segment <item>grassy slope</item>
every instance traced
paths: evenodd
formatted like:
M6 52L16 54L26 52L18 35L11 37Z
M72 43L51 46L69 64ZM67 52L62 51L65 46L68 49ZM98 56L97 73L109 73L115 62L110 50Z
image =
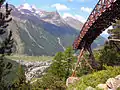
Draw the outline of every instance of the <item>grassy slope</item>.
M12 60L18 60L31 61L43 61L52 60L54 58L51 56L32 56L18 55L11 55L13 56L8 56L6 57Z
M116 76L120 74L120 67L107 67L107 70L103 70L101 71L95 72L92 74L86 75L81 77L80 81L76 83L75 83L68 88L67 90L74 90L75 87L75 90L84 90L89 86L93 86L91 87L96 88L97 85L103 83L105 83L107 80L108 79ZM97 88L96 90L98 90Z

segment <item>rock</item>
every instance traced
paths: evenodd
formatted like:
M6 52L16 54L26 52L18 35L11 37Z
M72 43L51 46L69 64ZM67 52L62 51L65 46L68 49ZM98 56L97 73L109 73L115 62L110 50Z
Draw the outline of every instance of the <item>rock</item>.
M86 90L96 90L96 89L90 86L85 89Z
M27 80L31 80L33 78L40 78L40 76L44 75L46 70L49 68L52 62L52 60L46 61L35 61L33 62L29 61L17 60L15 61L21 64L21 65L25 67L25 72L26 78Z
M107 85L105 84L98 84L96 87L100 89L108 90L107 87Z
M119 75L114 78L109 78L106 82L105 84L98 84L97 88L103 89L106 90L117 90L120 86L120 75Z
M116 89L120 87L120 78L119 80L116 76L116 78L110 78L106 81L106 85L109 86L107 87L113 90L118 90Z
M75 82L80 80L80 78L76 77L69 77L68 79L67 77L66 84L67 88L69 85L70 84L76 83Z
M119 75L114 78L119 79L120 79L120 75Z

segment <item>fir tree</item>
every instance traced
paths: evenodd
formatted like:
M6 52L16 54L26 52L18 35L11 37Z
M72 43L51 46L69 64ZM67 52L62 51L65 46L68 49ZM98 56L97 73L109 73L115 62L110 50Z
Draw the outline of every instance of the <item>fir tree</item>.
M102 49L100 53L101 53L100 57L99 60L100 58L100 63L101 65L106 64L112 66L116 65L120 65L120 21L118 21L113 25L113 29L108 31L108 32L110 35L109 40L105 45L103 49Z
M5 58L4 56L6 55L10 55L12 52L13 42L14 42L12 38L12 31L10 31L8 37L4 40L1 42L0 43L0 56L1 54L0 59L0 90L7 89L7 85L6 87L4 80L5 82L4 77L8 74L9 74L11 67L12 69L12 64L10 62L6 63L4 62ZM0 14L0 36L1 36L7 32L7 27L10 25L8 23L13 19L9 17L12 9L10 9L9 10L8 5L6 2L5 8L5 12L3 13L1 9ZM4 8L2 6L5 0L0 0L0 9Z
M36 87L37 89L37 87L41 89L40 90L50 89L51 90L65 90L66 88L65 84L66 80L72 73L72 69L75 62L75 57L73 55L73 51L71 47L68 48L64 51L66 52L58 52L55 56L53 62L48 71L47 74L42 77L42 79L38 80L37 84L35 85Z
M20 90L30 90L30 82L29 81L27 82L24 69L23 68L20 64L19 66L18 71L16 74L17 74L17 78L13 83L10 88L13 90L17 90L15 89Z

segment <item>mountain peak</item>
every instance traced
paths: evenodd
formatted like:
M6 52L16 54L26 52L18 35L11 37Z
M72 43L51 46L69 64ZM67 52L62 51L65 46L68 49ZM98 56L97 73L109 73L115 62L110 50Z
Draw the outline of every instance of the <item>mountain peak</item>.
M20 10L22 9L26 9L31 11L35 11L37 9L35 5L30 5L27 3L25 3L21 5L17 8Z
M83 25L83 23L76 19L70 16L65 17L64 19L67 23L68 24L72 27L78 30L82 30L81 29Z
M26 9L31 10L33 8L27 3L21 5L17 8L20 9Z

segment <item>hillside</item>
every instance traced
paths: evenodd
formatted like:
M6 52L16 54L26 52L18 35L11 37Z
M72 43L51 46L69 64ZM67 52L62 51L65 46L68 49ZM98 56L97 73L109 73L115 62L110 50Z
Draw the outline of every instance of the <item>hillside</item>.
M12 5L9 6L13 9L12 13L12 17L13 19L9 27L8 28L13 31L16 49L16 53L20 54L33 55L37 56L38 55L49 55L47 56L55 55L56 52L60 51L64 51L66 47L70 46L72 45L74 40L79 33L78 28L80 28L81 29L83 24L81 22L70 17L70 18L63 19L59 14L57 11L53 12L44 11L44 10L37 9L29 5L29 8L25 8L24 4L17 7L16 7ZM100 36L98 41L97 39L92 45L92 48L95 48L100 45L103 45L105 39ZM71 21L72 19L72 23L70 23Z
M75 28L80 31L82 29L83 23L78 20L75 19L71 17L67 17L63 19L67 22L67 25L68 23L71 27ZM74 22L73 23L73 21L74 21Z
M103 84L110 78L116 77L116 76L120 74L120 67L110 67L110 66L105 69L107 70L103 70L96 72L93 73L88 75L83 75L85 76L80 77L80 81L77 81L79 82L72 84L74 85L69 86L67 90L75 90L73 89L80 90L104 90L102 89L97 88L98 83L99 84ZM91 89L86 89L90 87L91 87Z

